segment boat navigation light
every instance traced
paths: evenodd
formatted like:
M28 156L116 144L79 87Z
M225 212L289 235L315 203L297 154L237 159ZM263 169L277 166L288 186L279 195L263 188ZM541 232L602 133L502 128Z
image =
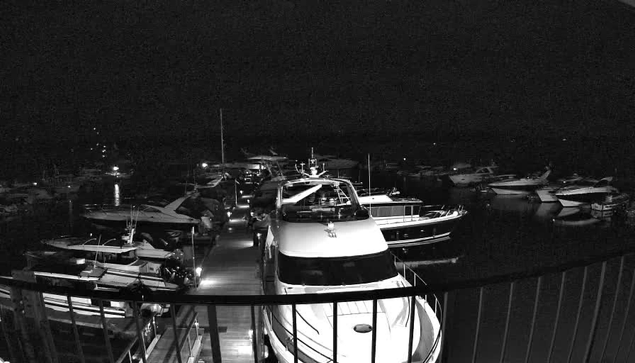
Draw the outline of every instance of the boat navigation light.
M114 166L113 165L112 170L116 172L117 170L118 172L119 168L118 166Z
M207 168L208 166L208 164L204 162L204 163L201 164L202 169L203 168Z
M196 267L195 272L197 277L200 277L202 272L202 268L200 267Z

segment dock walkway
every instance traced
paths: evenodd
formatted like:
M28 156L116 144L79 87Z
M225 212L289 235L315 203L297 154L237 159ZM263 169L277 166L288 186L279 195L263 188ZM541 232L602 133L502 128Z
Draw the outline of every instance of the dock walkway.
M245 225L239 222L230 224L220 234L214 246L202 261L201 281L198 288L188 293L194 295L257 295L262 293L258 269L259 249L253 246L252 235ZM216 315L221 351L222 362L235 363L254 362L251 311L250 307L240 306L217 306ZM207 306L197 306L193 309L198 315L198 321L202 334L202 345L199 356L194 362L215 363L213 357L210 329L209 311ZM175 353L171 323L171 318L163 318L165 326L170 326L150 357L147 362L157 363L178 362ZM186 329L189 323L185 316L191 316L191 308L181 307L177 315L177 326L179 330ZM243 210L238 210L232 216L232 220L241 222ZM256 306L256 326L260 326L259 310ZM183 354L183 362L187 362L187 355Z

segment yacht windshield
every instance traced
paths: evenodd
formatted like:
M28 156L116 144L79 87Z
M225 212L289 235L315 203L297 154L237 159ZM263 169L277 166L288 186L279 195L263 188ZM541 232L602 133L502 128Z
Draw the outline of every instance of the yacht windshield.
M279 253L279 278L284 283L297 285L330 286L352 285L368 283L385 280L396 276L397 273L393 257L389 251L385 250L379 253L367 255L325 258L310 258L289 256Z
M294 222L301 222L346 221L364 219L369 217L368 212L352 200L353 191L351 186L347 184L338 182L325 184L308 182L306 183L300 183L284 186L282 193L283 200L282 211L282 218L287 221Z

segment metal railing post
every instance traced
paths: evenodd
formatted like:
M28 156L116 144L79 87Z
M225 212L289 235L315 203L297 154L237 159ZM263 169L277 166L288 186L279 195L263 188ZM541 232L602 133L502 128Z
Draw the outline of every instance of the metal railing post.
M444 292L444 296L441 324L441 345L439 349L441 349L439 351L438 362L443 362L442 358L445 345L446 336L445 335L446 328L447 310L447 302L449 298L449 294L446 290L446 292Z
M573 331L572 339L571 340L570 347L568 355L567 362L570 363L573 353L576 337L579 325L579 321L583 305L584 295L587 280L588 268L587 266L584 266L583 279L579 299L577 313Z
M214 363L222 363L222 358L220 344L219 331L218 326L216 305L211 305L211 304L207 306L208 317L208 321L210 333L210 342L212 353L212 358Z
M252 336L250 337L252 341L252 346L254 357L254 363L259 363L258 344L257 338L258 336L257 331L256 333L255 309L254 305L250 305L251 321L251 328Z
M131 302L133 313L133 318L135 321L135 326L138 340L141 348L142 360L143 363L147 363L147 356L145 340L142 334L139 320L139 316L138 305L136 301Z
M590 357L593 340L597 326L597 321L599 313L604 284L606 269L607 261L603 261L602 265L598 290L593 314L591 326L586 346L584 357L584 362L588 362ZM607 333L607 339L610 332L610 329Z
M294 363L298 363L299 358L298 357L298 350L297 341L298 343L297 334L297 310L296 305L294 302L292 305L292 327L294 358Z
M109 360L110 363L115 363L115 361L109 336L109 333L107 324L104 311L103 302L100 298L98 301L98 305L99 307L102 326L104 337L105 344Z
M410 307L409 318L410 324L409 328L408 351L408 358L407 363L412 363L412 352L414 337L414 324L416 304L416 295L412 295L410 298Z
M333 302L333 363L337 363L337 354L338 322L338 307L337 302Z
M177 358L177 362L182 363L181 350L180 341L179 343L178 334L178 328L176 320L176 314L174 306L174 304L170 304L170 311L172 319L171 318L172 322L174 334L174 345L176 350Z
M484 291L484 287L480 287L479 290L479 301L478 308L477 321L474 342L472 356L472 363L474 363L476 360L478 344L478 339L479 335L480 325L482 309L483 297Z
M620 331L617 351L615 354L616 357L619 356L619 352L621 348L624 335L625 328L627 323L628 317L632 303L632 299L633 293L635 289L635 268L632 273L631 284L629 294L626 304L628 304L624 315L624 319Z
M376 361L376 354L377 332L377 305L378 301L377 299L373 299L373 303L372 305L373 309L372 320L372 333L371 354L371 363L375 363Z
M604 357L610 336L611 329L613 324L616 307L619 295L621 291L621 280L623 275L623 271L625 259L623 255L620 260L619 270L618 275L616 286L609 322L607 329L606 340L605 338L600 357L600 362L604 361Z
M85 357L83 351L82 344L79 335L73 309L71 296L67 296L67 300L69 308L69 313L74 337L77 349L77 353L79 357L81 363L85 363Z
M500 363L503 363L504 359L507 342L509 328L510 322L511 311L515 284L513 280L510 284L510 287L508 300L507 313L504 331L500 357Z
M567 271L563 271L561 274L561 278L559 295L557 304L556 315L554 319L554 326L550 344L550 346L548 355L546 363L550 363L554 348L559 324L559 320L562 304L563 297L566 278Z
M533 312L529 338L526 353L525 359L525 363L529 362L529 358L531 353L531 347L533 342L533 338L537 313L539 303L541 284L542 286L542 276L540 276L537 281L535 297Z

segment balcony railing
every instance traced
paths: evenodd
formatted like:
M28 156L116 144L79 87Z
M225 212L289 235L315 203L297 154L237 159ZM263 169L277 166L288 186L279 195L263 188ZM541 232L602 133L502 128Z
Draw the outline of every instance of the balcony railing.
M373 301L373 320L377 315L377 302L382 299L423 296L441 320L441 338L434 343L442 345L437 362L629 362L635 339L635 313L631 308L635 286L635 258L631 253L618 252L597 258L514 274L447 284L424 284L421 277L401 263L401 273L412 283L411 287L379 290L297 295L177 295L160 293L140 294L131 292L81 291L0 277L0 284L11 288L11 299L2 301L1 328L6 346L2 353L13 362L196 362L204 351L216 363L224 361L262 362L266 360L267 350L262 328L263 306L288 305L295 311L299 304L331 304L336 311L339 303L355 301ZM218 319L223 318L216 310L224 307L242 308L234 321L241 319L248 322L249 333L243 336L233 335L232 326L222 326ZM131 308L129 319L107 319L103 311L110 301L126 301ZM97 307L94 317L80 316L73 312L71 296L91 298ZM56 311L44 306L43 293L69 296L67 308L59 307ZM142 304L154 303L169 306L168 317L159 317L140 311ZM288 345L289 351L296 351L301 338L297 333L297 319L293 319L292 338ZM332 356L324 356L324 362L337 362L337 341L334 341ZM233 354L223 354L222 344L238 344ZM376 334L373 329L371 361L376 359ZM412 347L412 328L410 338L402 344ZM431 355L419 361L435 360Z

